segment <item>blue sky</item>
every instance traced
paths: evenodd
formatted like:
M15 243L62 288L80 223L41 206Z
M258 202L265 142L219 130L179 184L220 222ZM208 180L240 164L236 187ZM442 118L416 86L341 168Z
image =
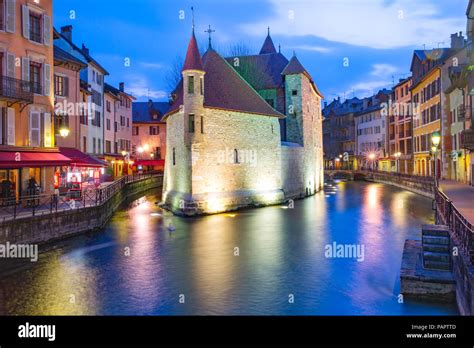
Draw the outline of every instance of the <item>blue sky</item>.
M381 88L392 86L392 75L395 81L409 73L413 50L449 46L451 33L467 30L465 12L468 0L227 0L54 0L54 24L57 29L64 25L73 25L73 40L79 47L83 42L90 50L91 55L111 73L105 80L114 85L124 80L127 90L141 100L167 100L168 89L166 80L170 67L178 57L184 57L191 32L191 5L195 10L196 35L202 52L207 46L207 34L203 32L209 25L217 31L213 34L213 47L224 54L234 44L243 43L257 54L265 38L268 25L275 45L281 44L282 53L290 58L294 50L328 101L336 97L367 96ZM344 58L348 58L349 66L344 66ZM130 59L130 66L125 66L126 58Z

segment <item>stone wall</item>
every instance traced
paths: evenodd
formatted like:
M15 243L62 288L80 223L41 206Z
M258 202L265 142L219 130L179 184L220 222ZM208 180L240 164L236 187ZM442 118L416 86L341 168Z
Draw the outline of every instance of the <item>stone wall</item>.
M99 206L70 210L39 216L18 219L4 222L0 231L0 244L4 244L8 241L11 243L43 243L64 238L95 229L102 228L108 221L120 205L126 198L146 191L150 189L162 186L162 177L154 177L128 184L107 201Z
M206 108L203 115L204 123L203 134L200 128L196 128L193 145L189 149L183 148L181 116L177 114L170 116L167 122L168 126L169 146L184 151L190 151L191 165L186 167L183 162L187 155L179 153L175 167L168 155L166 163L167 168L166 173L167 177L163 197L164 207L170 209L176 213L190 215L234 210L246 206L255 206L280 203L284 198L281 188L281 155L279 119L274 117L225 110ZM187 185L181 184L181 180L186 181L189 174L191 182L191 189L187 189ZM237 152L237 164L235 158Z

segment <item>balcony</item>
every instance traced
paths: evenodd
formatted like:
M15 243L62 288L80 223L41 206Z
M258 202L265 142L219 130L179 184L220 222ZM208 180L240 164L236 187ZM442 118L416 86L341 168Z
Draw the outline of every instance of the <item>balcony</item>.
M474 129L467 129L461 132L461 144L462 148L470 150L474 150Z
M465 121L466 115L466 107L464 105L460 105L458 108L457 113L457 120L458 122L462 122Z
M5 76L0 76L0 100L5 100L11 102L11 106L15 103L28 104L33 103L34 97L34 90L33 86L31 82L17 79Z

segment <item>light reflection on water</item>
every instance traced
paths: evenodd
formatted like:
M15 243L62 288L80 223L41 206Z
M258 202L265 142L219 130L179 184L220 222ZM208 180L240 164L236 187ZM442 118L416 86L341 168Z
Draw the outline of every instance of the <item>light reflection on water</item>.
M408 238L420 238L421 224L432 222L431 201L415 194L382 184L353 182L341 182L325 189L336 193L332 195L322 192L310 198L295 202L295 209L283 209L278 206L196 218L180 218L160 209L154 204L159 198L155 195L148 195L116 213L104 231L63 241L41 255L38 263L3 272L0 283L4 293L3 310L10 314L101 314L124 315L197 314L285 314L342 315L456 314L455 306L410 302L398 304L400 265L404 241ZM365 249L364 262L358 262L354 259L331 259L324 256L325 246L334 242L341 244L363 244ZM178 303L179 295L184 295L185 303ZM294 304L287 302L290 294L294 296ZM175 232L167 229L170 223L175 227Z

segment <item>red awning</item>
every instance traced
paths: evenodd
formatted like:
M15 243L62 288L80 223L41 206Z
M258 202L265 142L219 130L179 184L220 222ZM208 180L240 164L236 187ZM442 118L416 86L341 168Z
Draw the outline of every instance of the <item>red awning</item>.
M140 165L149 166L164 166L165 161L163 160L136 160L133 165L136 166Z
M72 161L67 157L58 152L24 151L0 151L0 168L5 169L15 169L25 167L39 167L62 166L69 165Z
M107 167L107 163L82 152L80 150L73 148L60 147L59 150L61 154L71 159L71 166L80 167L96 168L103 167Z

